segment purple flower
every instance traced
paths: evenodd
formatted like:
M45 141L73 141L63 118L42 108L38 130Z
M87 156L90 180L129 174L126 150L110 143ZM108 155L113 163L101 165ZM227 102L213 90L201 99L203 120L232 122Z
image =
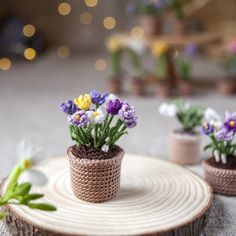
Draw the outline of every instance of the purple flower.
M86 114L85 111L82 110L75 112L73 115L69 116L68 121L69 119L69 121L72 125L82 127L86 126L87 122L88 124L88 119Z
M77 109L76 106L72 100L68 100L66 103L62 103L60 107L61 111L69 115L71 115L76 112Z
M215 138L219 141L232 141L234 136L234 133L231 131L229 131L224 127L219 130L220 131L215 132Z
M196 55L197 51L197 46L194 44L192 43L190 43L186 45L184 49L184 54L189 57L194 57Z
M94 90L93 90L90 95L91 97L92 103L96 105L99 105L100 106L104 104L108 95L108 93L102 94L101 95L98 91Z
M107 111L108 113L112 115L116 115L118 114L120 109L121 109L122 105L122 102L118 99L114 99L116 100L111 100L108 102Z
M225 120L224 124L225 128L229 131L233 131L235 134L236 130L236 112L231 113L227 111L225 114Z
M203 124L201 128L201 133L207 135L209 135L213 133L214 131L214 126L211 124L207 122Z
M127 128L132 128L136 126L137 124L137 118L134 107L129 105L127 102L124 102L119 112L119 115L121 119L125 124Z

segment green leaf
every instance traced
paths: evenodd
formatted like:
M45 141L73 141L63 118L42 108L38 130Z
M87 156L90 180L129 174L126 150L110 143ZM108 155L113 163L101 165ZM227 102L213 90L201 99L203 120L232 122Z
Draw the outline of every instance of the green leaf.
M17 196L24 196L29 193L31 188L31 184L29 183L23 183L19 185L15 188L14 195Z
M209 144L204 147L204 151L205 151L210 148L213 148L215 146L212 144L213 143Z
M30 207L28 208L35 209L46 211L56 211L57 209L57 208L49 204L41 203L30 203L28 206Z
M1 212L0 213L0 220L3 220L5 218L5 214Z
M45 196L42 194L29 194L25 196L20 200L20 204L27 205L28 205L28 204L30 201L39 199Z

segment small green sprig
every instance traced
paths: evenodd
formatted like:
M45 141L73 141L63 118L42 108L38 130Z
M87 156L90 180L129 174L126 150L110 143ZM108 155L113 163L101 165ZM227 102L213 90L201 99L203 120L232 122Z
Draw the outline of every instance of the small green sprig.
M27 170L27 167L26 167L20 163L14 168L9 176L9 182L5 191L4 195L0 196L0 207L4 206L5 205L21 205L26 206L32 209L36 209L46 211L54 211L58 210L52 205L44 203L35 202L33 201L38 200L44 197L44 195L43 194L33 193L30 192L32 187L31 183L28 182L20 183L18 181L20 177L25 170ZM0 212L0 220L4 219L5 215L5 213L4 212Z

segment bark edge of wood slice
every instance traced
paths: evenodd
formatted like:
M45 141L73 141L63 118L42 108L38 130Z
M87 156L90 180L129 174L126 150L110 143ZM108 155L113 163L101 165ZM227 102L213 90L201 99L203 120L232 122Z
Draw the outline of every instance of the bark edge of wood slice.
M121 189L116 198L110 201L103 203L87 203L74 197L70 186L69 167L66 158L54 158L47 165L37 167L37 170L43 171L49 179L49 183L45 186L41 187L33 187L33 192L41 192L45 194L45 201L53 204L58 207L58 211L54 213L37 211L20 206L7 206L3 208L8 214L4 222L13 236L31 236L29 235L42 236L109 235L139 235L182 236L198 236L203 230L207 222L209 212L213 199L212 189L205 181L195 174L185 168L173 163L159 159L143 157L135 155L125 154L121 176ZM4 181L0 190L3 191L7 181Z

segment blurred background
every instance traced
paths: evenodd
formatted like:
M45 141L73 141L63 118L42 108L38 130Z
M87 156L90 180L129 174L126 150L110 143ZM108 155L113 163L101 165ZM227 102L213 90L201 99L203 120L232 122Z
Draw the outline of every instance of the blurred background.
M223 1L217 0L155 0L151 1L79 0L62 1L54 0L33 0L7 1L1 0L0 17L0 153L0 176L5 176L16 161L15 147L22 138L31 138L37 145L42 146L48 156L65 155L66 149L70 143L65 117L60 112L59 105L67 99L94 89L101 91L109 90L136 105L139 121L139 126L120 142L128 152L163 158L167 158L169 143L168 136L170 131L179 125L173 120L164 118L158 114L158 106L164 101L182 97L191 102L212 107L223 115L224 109L235 110L236 74L236 0Z

